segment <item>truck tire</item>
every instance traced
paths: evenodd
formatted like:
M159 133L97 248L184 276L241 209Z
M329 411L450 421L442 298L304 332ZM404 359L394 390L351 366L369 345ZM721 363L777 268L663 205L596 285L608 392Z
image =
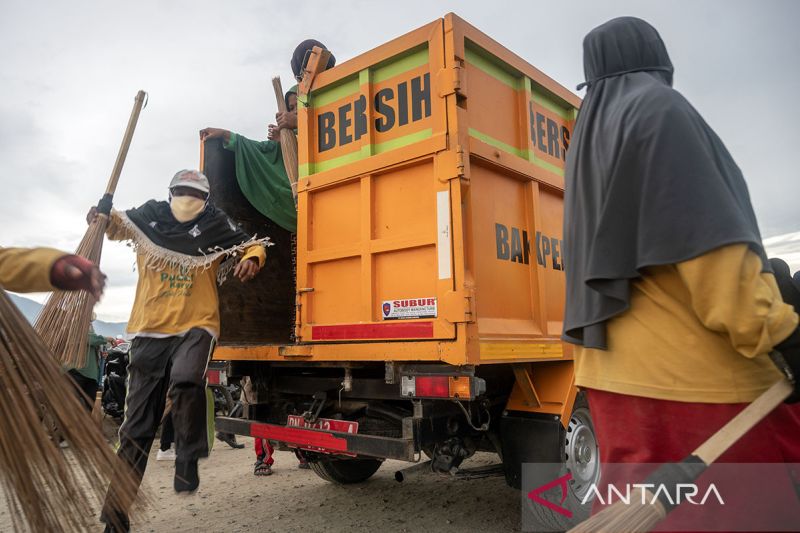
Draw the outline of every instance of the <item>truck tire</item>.
M382 460L367 458L343 459L327 458L323 457L309 463L313 471L321 478L332 483L345 484L351 484L363 482L369 478L378 470L382 463Z
M568 518L541 505L535 504L526 498L529 511L541 525L551 530L568 530L589 517L591 513L593 499L588 500L585 505L581 503L593 482L599 481L600 471L599 451L592 421L584 391L577 396L567 430L563 432L561 440L562 450L563 472L573 474L568 486L568 494L562 506L572 512L572 517Z

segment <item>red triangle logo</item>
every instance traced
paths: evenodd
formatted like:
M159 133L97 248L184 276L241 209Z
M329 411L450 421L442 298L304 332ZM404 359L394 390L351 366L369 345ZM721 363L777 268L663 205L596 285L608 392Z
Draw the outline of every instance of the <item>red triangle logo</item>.
M568 518L572 518L573 513L562 506L567 496L568 486L568 481L572 479L572 474L568 473L546 484L532 490L527 495L529 499L550 509L553 511L563 515ZM557 486L561 486L561 500L558 505L543 498L540 495Z

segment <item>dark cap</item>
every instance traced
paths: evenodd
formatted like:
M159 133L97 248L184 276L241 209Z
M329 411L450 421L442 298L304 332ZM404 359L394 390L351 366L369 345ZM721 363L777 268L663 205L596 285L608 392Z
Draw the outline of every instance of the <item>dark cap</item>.
M308 57L315 46L317 46L327 51L327 47L322 43L313 39L307 39L300 43L294 50L291 60L291 67L295 77L299 76L306 65ZM325 69L329 69L335 66L335 58L332 53Z

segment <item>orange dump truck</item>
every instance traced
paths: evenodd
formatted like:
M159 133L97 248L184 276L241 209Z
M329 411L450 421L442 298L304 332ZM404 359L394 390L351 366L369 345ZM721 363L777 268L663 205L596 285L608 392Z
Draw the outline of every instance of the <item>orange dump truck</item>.
M574 476L565 505L578 506L581 492L599 474L596 442L587 405L576 389L570 348L560 341L565 285L562 233L564 162L580 101L574 94L457 16L450 14L313 77L307 95L301 90L298 120L299 185L297 239L249 207L236 189L232 157L211 141L204 148L204 166L217 202L250 232L270 235L276 244L268 250L269 263L252 285L228 284L221 287L222 332L214 359L230 361L229 374L250 377L253 388L245 419L218 418L218 429L273 440L283 446L304 450L317 475L337 483L366 481L386 458L414 461L427 454L432 470L455 473L463 460L479 450L499 453L508 484L519 487L522 462L561 462Z

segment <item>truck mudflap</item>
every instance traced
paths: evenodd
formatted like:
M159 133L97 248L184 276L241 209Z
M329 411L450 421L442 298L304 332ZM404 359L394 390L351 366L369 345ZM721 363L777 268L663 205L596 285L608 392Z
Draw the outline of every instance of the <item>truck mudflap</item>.
M410 461L414 461L416 456L413 438L393 438L308 428L284 426L228 417L216 417L216 431L266 439L286 444L288 446L318 453L345 456L363 456Z

